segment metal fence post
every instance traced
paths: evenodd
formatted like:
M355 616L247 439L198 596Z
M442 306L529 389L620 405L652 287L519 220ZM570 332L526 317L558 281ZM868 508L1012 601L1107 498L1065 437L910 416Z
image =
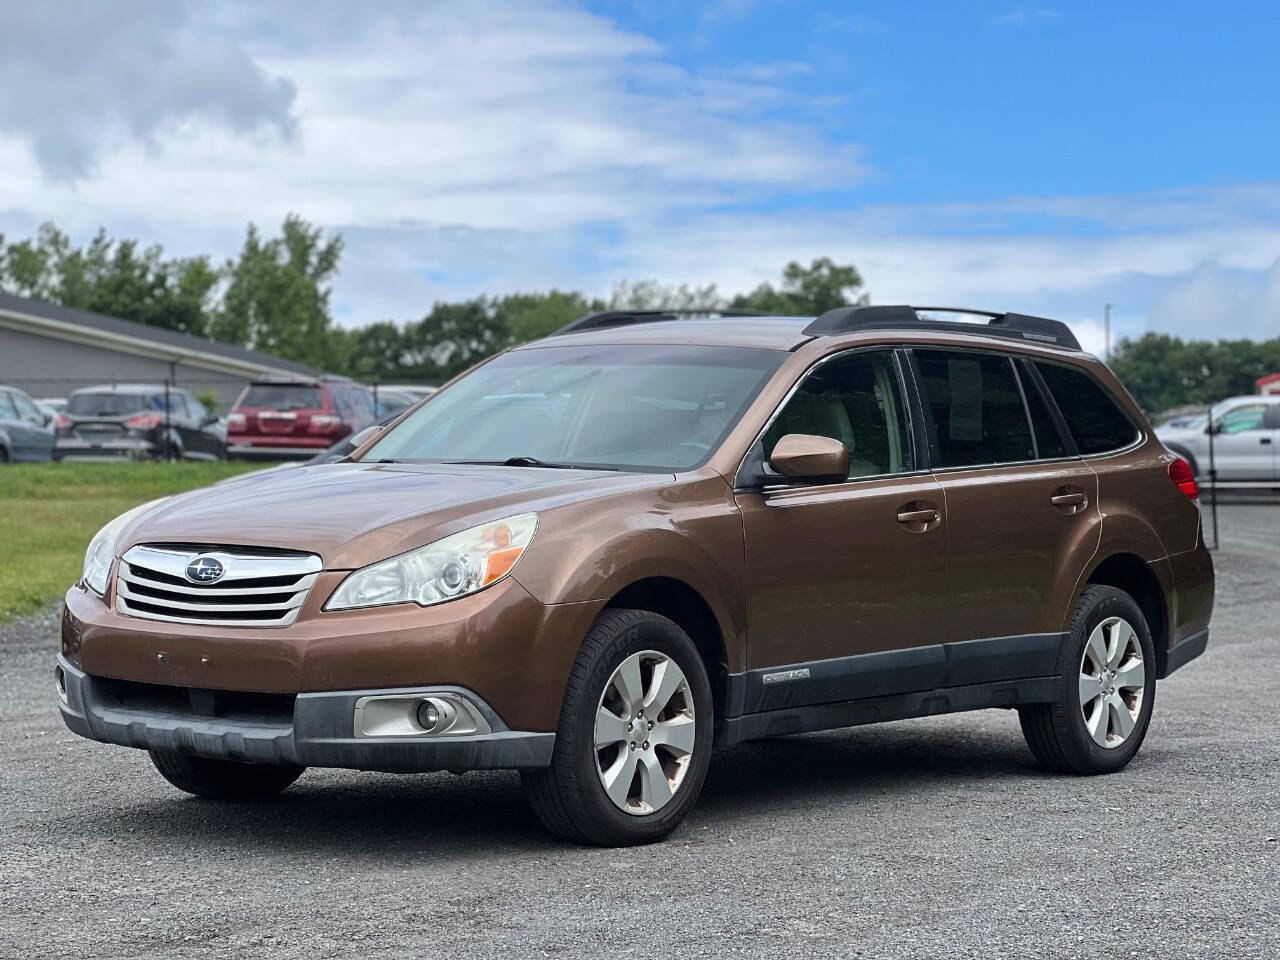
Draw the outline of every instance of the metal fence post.
M1216 468L1214 439L1215 435L1215 426L1212 414L1212 405L1207 412L1210 491L1210 508L1214 533L1212 549L1217 550L1219 546L1219 533L1218 500L1217 496L1218 488Z
M165 401L164 420L164 428L165 458L166 462L173 462L173 453L171 439L171 417L170 413L171 403L170 389L171 383L171 378L166 378L164 382L164 397Z

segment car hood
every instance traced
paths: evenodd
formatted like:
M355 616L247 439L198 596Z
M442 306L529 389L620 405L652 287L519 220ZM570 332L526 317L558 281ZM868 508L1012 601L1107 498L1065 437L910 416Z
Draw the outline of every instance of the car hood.
M671 474L636 474L549 468L340 463L258 472L169 498L131 523L118 541L118 554L139 543L171 543L278 548L313 552L321 556L327 569L354 569L418 547L486 520L527 512L543 511L568 503L671 482Z

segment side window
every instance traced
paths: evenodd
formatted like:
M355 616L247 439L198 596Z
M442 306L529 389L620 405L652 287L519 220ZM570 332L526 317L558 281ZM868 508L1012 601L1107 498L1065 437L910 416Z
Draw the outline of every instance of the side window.
M1266 406L1260 404L1238 407L1233 409L1221 415L1217 421L1220 434L1232 434L1250 431L1260 431L1265 429Z
M203 424L210 418L205 406L193 397L188 395L185 399L189 415L198 424Z
M937 437L940 467L974 466L1035 460L1031 427L1013 362L1009 357L996 354L939 350L916 350L914 354L921 374Z
M1027 373L1026 367L1019 366L1018 371L1023 388L1032 422L1038 459L1054 459L1070 456L1063 438L1038 386Z
M12 395L4 391L0 391L0 420L12 420L17 419L17 414L11 399Z
M915 468L912 444L892 351L868 351L850 354L827 361L807 376L764 434L763 443L765 459L769 458L777 441L787 434L817 435L840 440L850 451L850 478L905 472Z
M1046 383L1067 423L1080 454L1087 455L1107 452L1127 446L1138 437L1137 429L1117 403L1093 377L1080 369L1050 362L1036 361L1035 365Z
M33 423L39 424L43 422L43 417L39 410L28 400L24 396L17 394L8 394L15 408L18 417L23 420Z

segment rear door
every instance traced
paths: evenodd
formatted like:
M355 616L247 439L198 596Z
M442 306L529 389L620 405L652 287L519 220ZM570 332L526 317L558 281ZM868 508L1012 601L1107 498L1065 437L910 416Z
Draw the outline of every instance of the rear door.
M1052 667L1063 612L1056 600L1065 562L1082 540L1096 543L1100 532L1096 473L1078 457L1056 413L1040 391L1038 379L1026 364L998 351L918 348L911 351L926 410L934 474L943 490L948 515L947 536L950 563L947 587L950 637L959 640L1001 640L987 647L994 656L1005 650L1019 664Z
M1271 405L1261 402L1237 405L1219 416L1215 422L1212 440L1214 445L1214 464L1218 479L1225 481L1270 481L1275 475L1275 431L1270 420Z
M17 393L9 393L19 423L25 449L24 459L41 461L50 459L52 451L55 428L52 423L46 423L45 415L24 395Z
M740 489L736 496L742 513L746 547L748 639L747 711L847 700L914 689L917 680L898 658L880 670L868 668L865 654L937 643L949 620L945 594L947 513L940 486L918 461L897 353L891 348L844 353L818 364L805 377L755 445L747 462L766 462L777 440L788 434L821 435L839 440L851 450L850 474L844 482L817 484L767 474L761 489Z

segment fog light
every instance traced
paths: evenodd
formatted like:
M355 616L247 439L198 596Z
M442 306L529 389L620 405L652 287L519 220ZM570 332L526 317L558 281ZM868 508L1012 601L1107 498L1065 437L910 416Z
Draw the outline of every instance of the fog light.
M425 732L433 732L440 723L441 714L436 704L429 700L421 702L417 710L417 719L419 724Z
M61 702L65 705L69 705L69 699L66 687L64 671L60 666L55 667L55 682L58 695Z

